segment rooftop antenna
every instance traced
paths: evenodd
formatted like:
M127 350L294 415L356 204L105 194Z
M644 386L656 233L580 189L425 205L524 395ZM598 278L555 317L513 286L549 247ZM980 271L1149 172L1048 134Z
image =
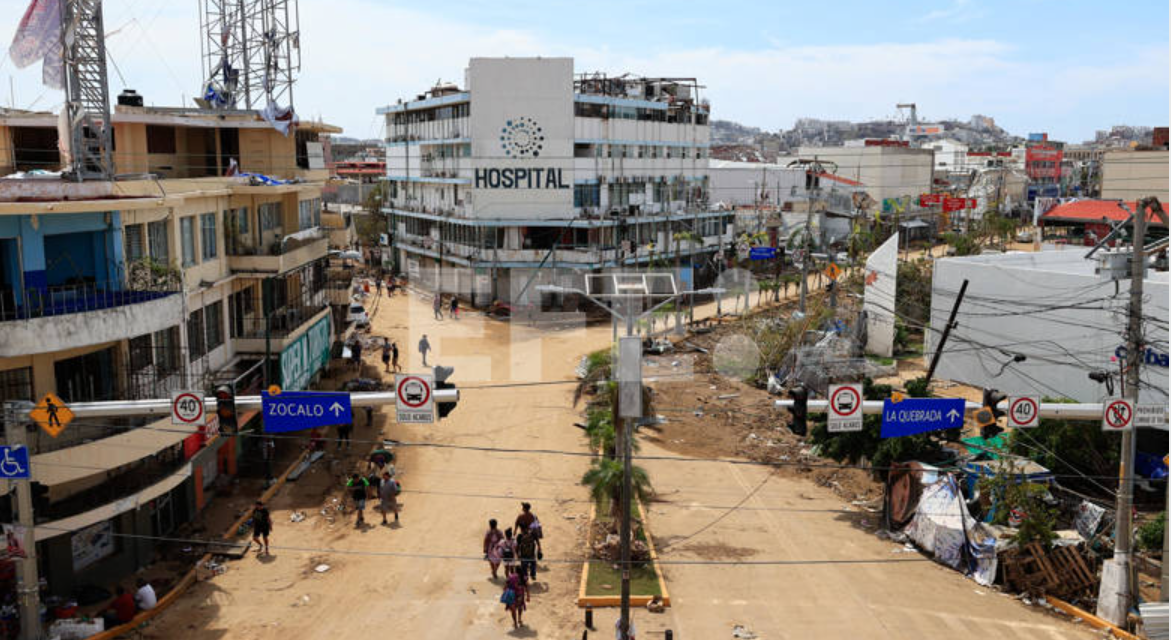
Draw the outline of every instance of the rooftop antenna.
M904 131L903 141L910 141L912 138L912 131L917 131L917 108L915 103L899 103L896 106L901 116L904 109L909 109L909 117L907 121L907 126Z
M110 180L114 174L111 118L109 105L105 42L101 0L64 0L60 3L61 21L61 44L65 97L64 102L70 135L71 166L70 175L75 181L94 180Z
M293 107L293 89L300 67L299 0L200 0L201 53L204 79L201 98L196 101L205 108L226 109L263 109L270 103Z

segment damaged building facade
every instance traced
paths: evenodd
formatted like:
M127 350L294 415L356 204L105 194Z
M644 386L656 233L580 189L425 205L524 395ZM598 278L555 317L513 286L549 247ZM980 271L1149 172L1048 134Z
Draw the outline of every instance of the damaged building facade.
M326 177L319 136L339 130L323 123L303 122L284 135L253 111L147 107L127 95L111 114L117 179L75 182L58 170L69 164L59 151L57 114L0 110L0 388L0 400L33 402L52 392L66 403L167 398L179 388L209 393L220 384L232 385L238 394L256 393L266 382L301 389L328 358L334 325L325 284L327 240L320 231L322 185ZM212 415L205 424L177 426L170 419L120 418L77 420L53 436L40 429L28 433L35 501L37 554L51 593L66 595L79 586L115 580L151 562L158 548L151 537L171 535L205 506L221 483L237 473L237 461L255 450L257 439L221 437ZM252 411L239 415L241 429L259 429ZM12 519L8 496L0 502L6 523Z
M385 212L390 216L397 268L425 287L459 295L478 307L496 300L519 304L533 301L531 281L535 269L543 282L557 272L571 279L595 270L675 260L677 250L687 279L694 268L707 270L711 258L730 238L731 212L712 210L709 191L709 108L695 79L575 74L571 58L473 58L465 72L464 88L442 84L415 98L377 110L387 119ZM675 233L691 233L703 241L676 243Z

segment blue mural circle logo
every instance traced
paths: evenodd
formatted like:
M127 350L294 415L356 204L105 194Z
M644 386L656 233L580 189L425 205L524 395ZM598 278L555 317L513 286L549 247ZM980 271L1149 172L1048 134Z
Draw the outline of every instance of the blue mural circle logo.
M501 147L507 157L532 158L539 157L545 140L542 129L534 119L527 117L522 117L514 119L507 120L502 128L500 137Z

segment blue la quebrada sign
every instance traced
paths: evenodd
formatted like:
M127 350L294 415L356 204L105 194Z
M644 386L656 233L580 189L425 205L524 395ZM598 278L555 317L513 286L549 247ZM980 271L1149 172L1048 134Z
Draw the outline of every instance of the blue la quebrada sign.
M750 259L755 260L760 260L775 259L777 251L776 247L750 247Z
M353 421L350 397L348 393L322 392L284 392L274 395L261 391L264 432L272 433L289 432L328 426L348 424Z
M956 398L908 398L896 403L888 398L884 401L882 418L881 437L886 438L906 436L932 431L961 427L964 422L965 400Z

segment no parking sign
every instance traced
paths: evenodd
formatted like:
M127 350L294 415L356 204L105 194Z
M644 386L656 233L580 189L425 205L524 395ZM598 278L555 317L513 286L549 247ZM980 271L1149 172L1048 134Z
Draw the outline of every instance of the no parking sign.
M1104 402L1103 421L1102 425L1103 431L1112 432L1119 432L1133 429L1134 409L1132 401L1124 398L1109 398Z

